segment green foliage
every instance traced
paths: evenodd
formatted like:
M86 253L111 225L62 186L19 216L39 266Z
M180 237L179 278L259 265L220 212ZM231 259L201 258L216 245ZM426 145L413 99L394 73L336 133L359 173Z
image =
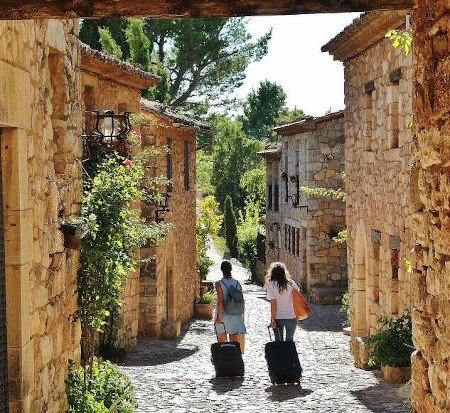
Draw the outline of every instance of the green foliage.
M134 270L137 264L134 252L150 241L155 242L163 237L167 230L167 226L155 224L147 225L140 215L140 210L132 208L132 203L141 199L144 194L140 187L140 182L144 174L144 163L136 159L132 167L128 167L123 164L124 158L117 155L113 155L98 166L98 173L90 184L90 188L84 197L81 216L88 218L94 222L88 238L82 246L80 254L80 268L78 274L78 301L83 327L93 331L101 331L106 319L110 314L111 309L121 305L120 295L125 281L129 273Z
M239 211L239 222L237 227L238 249L239 257L241 261L251 272L254 275L256 271L257 253L257 241L258 233L262 232L260 209L259 205L256 203L248 202L244 211L245 212Z
M197 295L196 302L198 304L210 304L215 302L215 298L216 298L215 294L211 292L206 292L202 294L198 296Z
M240 188L244 191L246 198L247 202L256 204L261 211L265 210L266 200L266 190L265 186L266 182L266 171L264 166L259 166L259 167L246 171L242 176L240 182Z
M109 28L99 28L99 39L102 49L111 55L121 59L123 54L120 47L112 36Z
M128 19L84 19L81 24L80 33L80 40L96 50L103 50L100 40L99 28L107 28L116 43L120 48L123 54L123 59L129 59L129 47L127 41L126 43L125 31L128 25Z
M346 327L350 325L349 318L350 320L350 299L349 294L348 292L344 294L342 298L342 303L341 307L340 312L346 314L346 319L343 323L343 327Z
M263 143L253 140L247 138L244 133L240 122L233 121L224 117L220 117L215 120L216 135L217 143L214 148L212 156L213 164L211 179L211 183L215 188L215 195L222 209L224 208L225 199L227 195L231 195L235 208L239 210L244 208L247 194L241 187L240 183L243 176L247 171L257 168L264 168L264 163L261 157L256 153L264 148Z
M236 218L232 198L228 195L225 200L224 221L224 226L226 243L232 257L238 257L237 242L237 229Z
M129 24L125 31L126 37L130 50L130 62L140 64L147 72L151 67L151 58L152 44L147 36L145 32L145 21L142 19L129 19Z
M202 201L200 208L200 212L197 218L196 227L197 266L197 268L200 272L201 279L205 279L209 269L213 262L212 260L207 257L207 252L209 244L210 238L216 236L223 222L223 218L219 212L219 205L213 196L208 196Z
M208 152L203 150L199 150L196 155L196 167L197 185L201 196L205 197L209 195L213 195L215 192L215 188L211 182L211 178L213 171L214 166L213 161L212 154Z
M137 402L134 396L131 383L124 373L121 372L117 366L107 361L101 362L94 360L92 366L79 367L78 369L74 368L73 362L69 362L69 370L68 379L66 382L69 407L68 413L133 413L137 406Z
M407 367L411 365L410 357L414 349L412 338L412 322L410 314L405 314L397 318L395 317L380 317L378 321L379 325L379 331L368 340L368 344L372 347L371 355L369 361L370 364L376 366Z
M342 189L322 188L321 187L315 188L303 187L303 186L299 189L305 193L309 196L313 198L328 198L334 200L346 202L346 193Z
M175 107L182 105L198 113L205 113L211 105L219 105L230 104L229 94L242 85L245 78L245 70L252 62L260 60L267 54L271 31L254 41L247 29L248 20L244 18L221 19L137 19L117 20L111 19L83 20L80 35L81 40L97 50L101 48L98 31L99 27L108 28L123 53L123 58L142 65L147 70L152 70L163 77L163 83L144 94L149 98L156 98ZM151 59L155 64L151 65Z
M392 44L396 49L400 49L404 51L405 55L407 55L411 52L412 46L412 34L408 31L401 32L397 30L390 30L386 33L385 37L392 40Z
M249 138L261 140L269 140L272 136L272 129L276 124L277 120L285 110L286 94L281 86L275 83L266 80L261 82L257 90L252 90L248 96L244 108L244 115L242 119L243 125L243 129Z
M277 124L285 123L290 122L297 121L305 117L305 113L300 109L299 109L295 107L291 110L289 109L285 109L281 115L277 118L276 123Z

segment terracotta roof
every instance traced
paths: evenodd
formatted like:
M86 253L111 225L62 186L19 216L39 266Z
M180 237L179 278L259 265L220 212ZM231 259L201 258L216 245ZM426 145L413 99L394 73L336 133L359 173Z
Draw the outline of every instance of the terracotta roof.
M266 148L265 150L257 152L258 155L264 158L269 161L273 161L278 160L281 158L282 148L280 147L277 147L273 148Z
M181 125L194 128L203 132L212 132L212 126L204 122L199 118L197 116L191 115L181 111L162 104L162 103L154 101L150 101L146 99L141 99L140 104L142 110L165 118Z
M320 123L326 122L343 117L344 115L344 110L339 111L335 112L322 116L318 117L307 117L300 120L288 123L283 124L272 129L277 133L284 136L303 132L312 131L316 129L316 125Z
M140 66L123 61L105 52L96 50L81 42L81 69L107 78L119 83L138 89L145 89L154 86L162 81L161 77L152 73L144 71Z
M405 24L406 15L411 11L404 10L402 11L378 11L365 13L356 19L341 32L321 48L322 52L328 52L337 60L344 61L357 55L384 37L387 31L393 29L397 29Z

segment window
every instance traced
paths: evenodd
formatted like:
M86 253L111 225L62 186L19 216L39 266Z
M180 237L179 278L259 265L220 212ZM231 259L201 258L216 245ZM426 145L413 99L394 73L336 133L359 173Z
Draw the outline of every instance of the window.
M300 255L300 230L301 229L297 228L296 233L296 248L297 246L296 252L296 256L299 257Z
M388 123L389 149L399 148L399 85L395 84L391 86L392 102L388 106Z
M375 302L379 302L379 295L380 261L380 254L381 236L381 232L376 230L372 230L372 251L373 255L372 259L373 259L371 272L373 292L373 297L372 297Z
M190 143L187 141L185 141L184 146L184 186L186 191L190 189Z
M278 212L279 210L279 187L278 182L276 185L275 183L274 198L274 211Z
M392 275L392 279L398 279L399 271L399 251L395 250L391 250L391 265Z
M287 176L285 179L284 177L285 187L285 202L288 203L289 197L289 181Z
M373 125L374 127L373 118L373 106L374 94L375 86L373 81L365 84L365 123L366 127L364 148L367 152L373 150Z
M288 251L291 252L291 227L289 226L287 226L288 234Z
M286 225L285 224L284 245L286 251L287 249L287 240L288 236L287 234L288 230L288 226Z
M268 191L267 195L268 201L268 207L267 205L268 210L272 210L273 205L272 192L273 188L272 184L269 184L268 187Z
M295 255L296 253L296 229L297 228L293 227L291 229L292 234L291 236L292 242L292 246L291 251L292 255Z
M167 140L167 144L166 165L166 171L167 179L171 181L172 181L173 177L173 141L170 137ZM167 192L171 192L173 187L173 183L169 183L167 186Z

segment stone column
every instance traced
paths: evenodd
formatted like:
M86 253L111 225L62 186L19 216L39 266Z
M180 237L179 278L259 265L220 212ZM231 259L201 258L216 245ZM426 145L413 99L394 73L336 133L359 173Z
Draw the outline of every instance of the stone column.
M415 267L412 281L414 343L417 349L413 356L413 407L419 413L441 413L450 411L450 36L450 0L416 0L413 16L414 32L414 88L415 166L412 193L412 200L415 211L413 224L416 240Z

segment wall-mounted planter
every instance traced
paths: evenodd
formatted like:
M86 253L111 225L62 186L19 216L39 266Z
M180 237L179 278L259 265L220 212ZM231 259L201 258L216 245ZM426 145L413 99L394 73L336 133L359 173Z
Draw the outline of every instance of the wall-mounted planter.
M86 236L89 230L86 227L76 223L64 222L60 228L64 235L64 247L70 249L78 249L80 246L83 240Z
M403 384L409 381L411 377L411 367L400 367L382 366L381 369L382 375L384 380L389 383L399 384Z

